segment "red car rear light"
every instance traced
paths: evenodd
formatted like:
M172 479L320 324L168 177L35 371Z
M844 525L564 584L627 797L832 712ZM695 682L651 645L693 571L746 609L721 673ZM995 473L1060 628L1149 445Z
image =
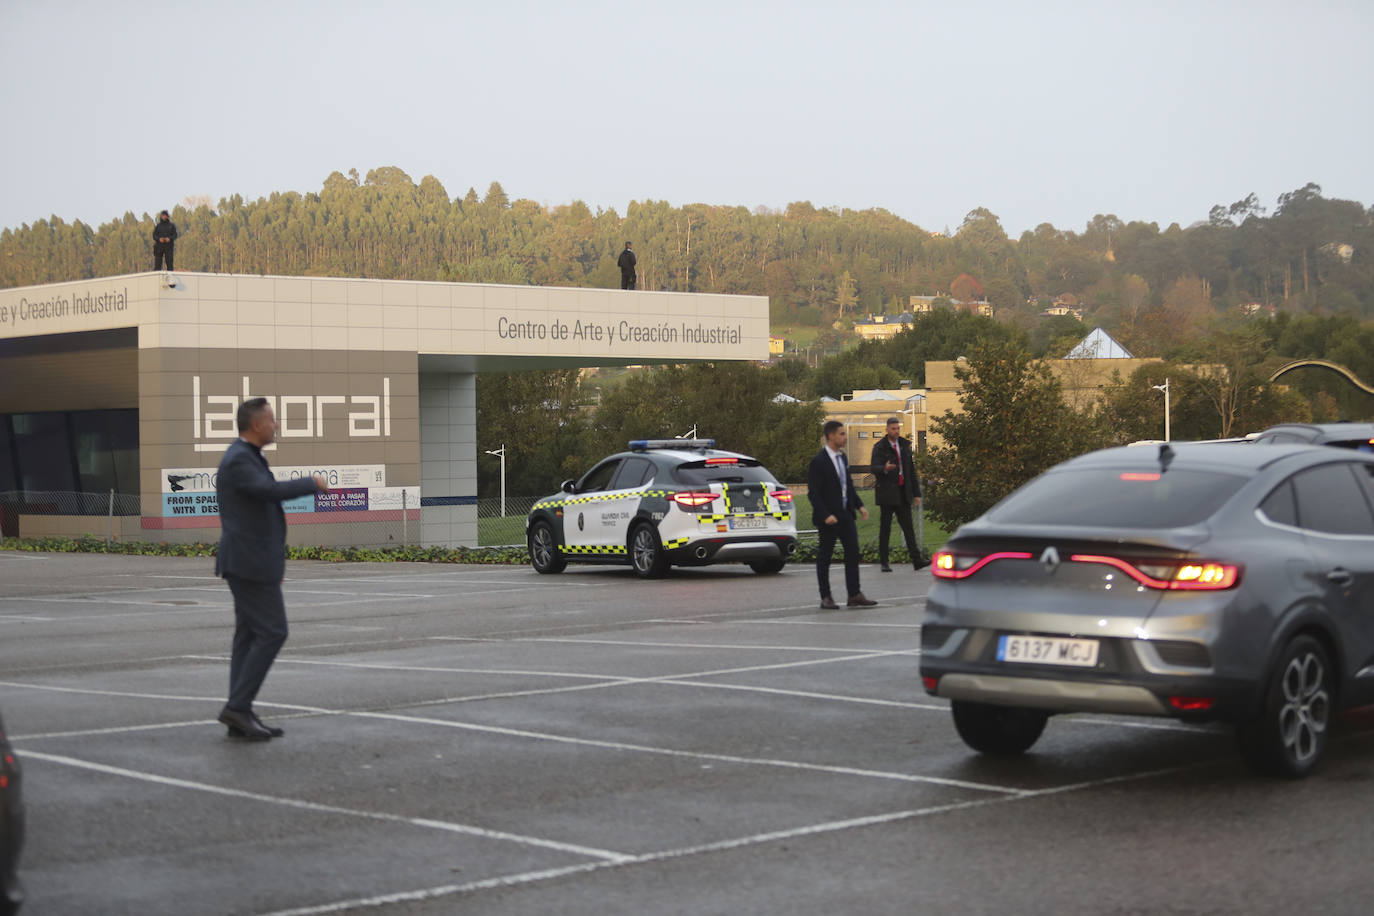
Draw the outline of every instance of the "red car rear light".
M1239 566L1204 560L1169 561L1135 564L1115 557L1092 555L1071 555L1071 561L1106 565L1119 570L1146 587L1163 590L1224 590L1238 585L1241 570Z
M1170 696L1169 701L1171 706L1180 711L1186 712L1207 711L1214 705L1215 699L1210 697L1178 696Z
M707 491L684 491L672 493L671 499L680 506L695 509L709 504L719 498L719 494Z
M779 503L789 503L793 502L793 493L788 489L773 490L771 494Z
M926 676L922 678L924 689L929 693L933 694L937 691L938 678Z
M1021 559L1032 559L1032 554L1025 552L998 552L980 556L941 550L934 554L932 562L932 572L935 577L949 579L962 579L971 576L989 564L1000 560Z
M708 466L725 465L734 465L739 463L739 459L734 457L716 457L714 458L707 458L704 463Z

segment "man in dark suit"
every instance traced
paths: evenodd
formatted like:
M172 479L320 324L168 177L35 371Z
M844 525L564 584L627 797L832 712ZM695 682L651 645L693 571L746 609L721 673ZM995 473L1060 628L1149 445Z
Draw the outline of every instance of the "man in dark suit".
M229 446L219 466L216 487L222 532L216 563L216 575L225 578L233 596L236 626L232 645L229 698L217 719L228 727L230 736L259 740L282 736L283 730L264 725L253 711L253 702L288 633L281 584L284 578L286 521L281 504L284 500L328 489L322 480L310 477L278 483L260 451L276 439L277 427L272 406L265 397L247 400L239 406L236 417L240 438Z
M893 417L886 423L886 436L875 444L872 451L870 465L875 478L874 498L880 509L879 553L882 572L892 572L889 562L889 548L892 520L895 515L900 526L914 567L919 570L923 565L913 528L912 505L920 506L921 489L915 472L911 442L900 436L900 421Z
M844 550L845 576L849 607L868 607L878 603L865 597L860 588L858 534L855 519L856 512L866 520L868 512L854 488L847 460L843 450L847 442L847 431L841 422L830 420L823 427L826 444L811 461L808 472L808 493L813 509L813 521L819 533L818 553L816 566L822 609L835 609L839 607L830 595L829 570L835 542L839 540Z

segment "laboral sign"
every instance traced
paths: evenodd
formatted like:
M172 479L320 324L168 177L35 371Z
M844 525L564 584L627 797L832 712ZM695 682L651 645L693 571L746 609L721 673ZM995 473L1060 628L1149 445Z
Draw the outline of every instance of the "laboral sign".
M420 487L387 487L384 465L359 465L355 466L280 466L271 469L278 480L284 481L313 476L324 478L331 492L310 494L283 502L283 510L291 514L337 512L418 509L420 505ZM218 516L216 490L217 468L163 468L160 473L162 485L162 517Z
M391 436L391 390L389 377L382 377L380 390L374 394L336 394L266 395L254 391L250 376L242 376L241 392L228 393L202 392L202 376L196 375L190 380L193 405L194 449L199 452L221 452L237 437L236 412L240 403L259 396L265 397L272 406L280 428L279 439L330 439L351 438L383 438Z

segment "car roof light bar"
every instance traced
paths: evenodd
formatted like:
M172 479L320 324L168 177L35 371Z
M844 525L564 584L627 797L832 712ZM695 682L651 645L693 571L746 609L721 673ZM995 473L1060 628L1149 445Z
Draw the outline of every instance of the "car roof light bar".
M652 449L714 449L717 441L713 439L645 439L629 441L628 446L630 451L644 451Z

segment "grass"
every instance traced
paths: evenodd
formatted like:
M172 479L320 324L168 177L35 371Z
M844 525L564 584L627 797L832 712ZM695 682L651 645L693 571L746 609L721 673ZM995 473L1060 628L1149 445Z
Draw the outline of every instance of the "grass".
M478 543L482 547L512 545L523 545L525 541L524 530L526 515L478 519ZM860 543L865 546L878 544L881 512L874 502L871 491L861 491L861 495L870 512L868 521L857 519ZM927 552L931 552L945 543L950 534L927 515L924 519L924 546ZM797 527L801 530L811 529L810 504L803 497L797 505ZM902 534L894 519L891 541L894 547L904 546Z

